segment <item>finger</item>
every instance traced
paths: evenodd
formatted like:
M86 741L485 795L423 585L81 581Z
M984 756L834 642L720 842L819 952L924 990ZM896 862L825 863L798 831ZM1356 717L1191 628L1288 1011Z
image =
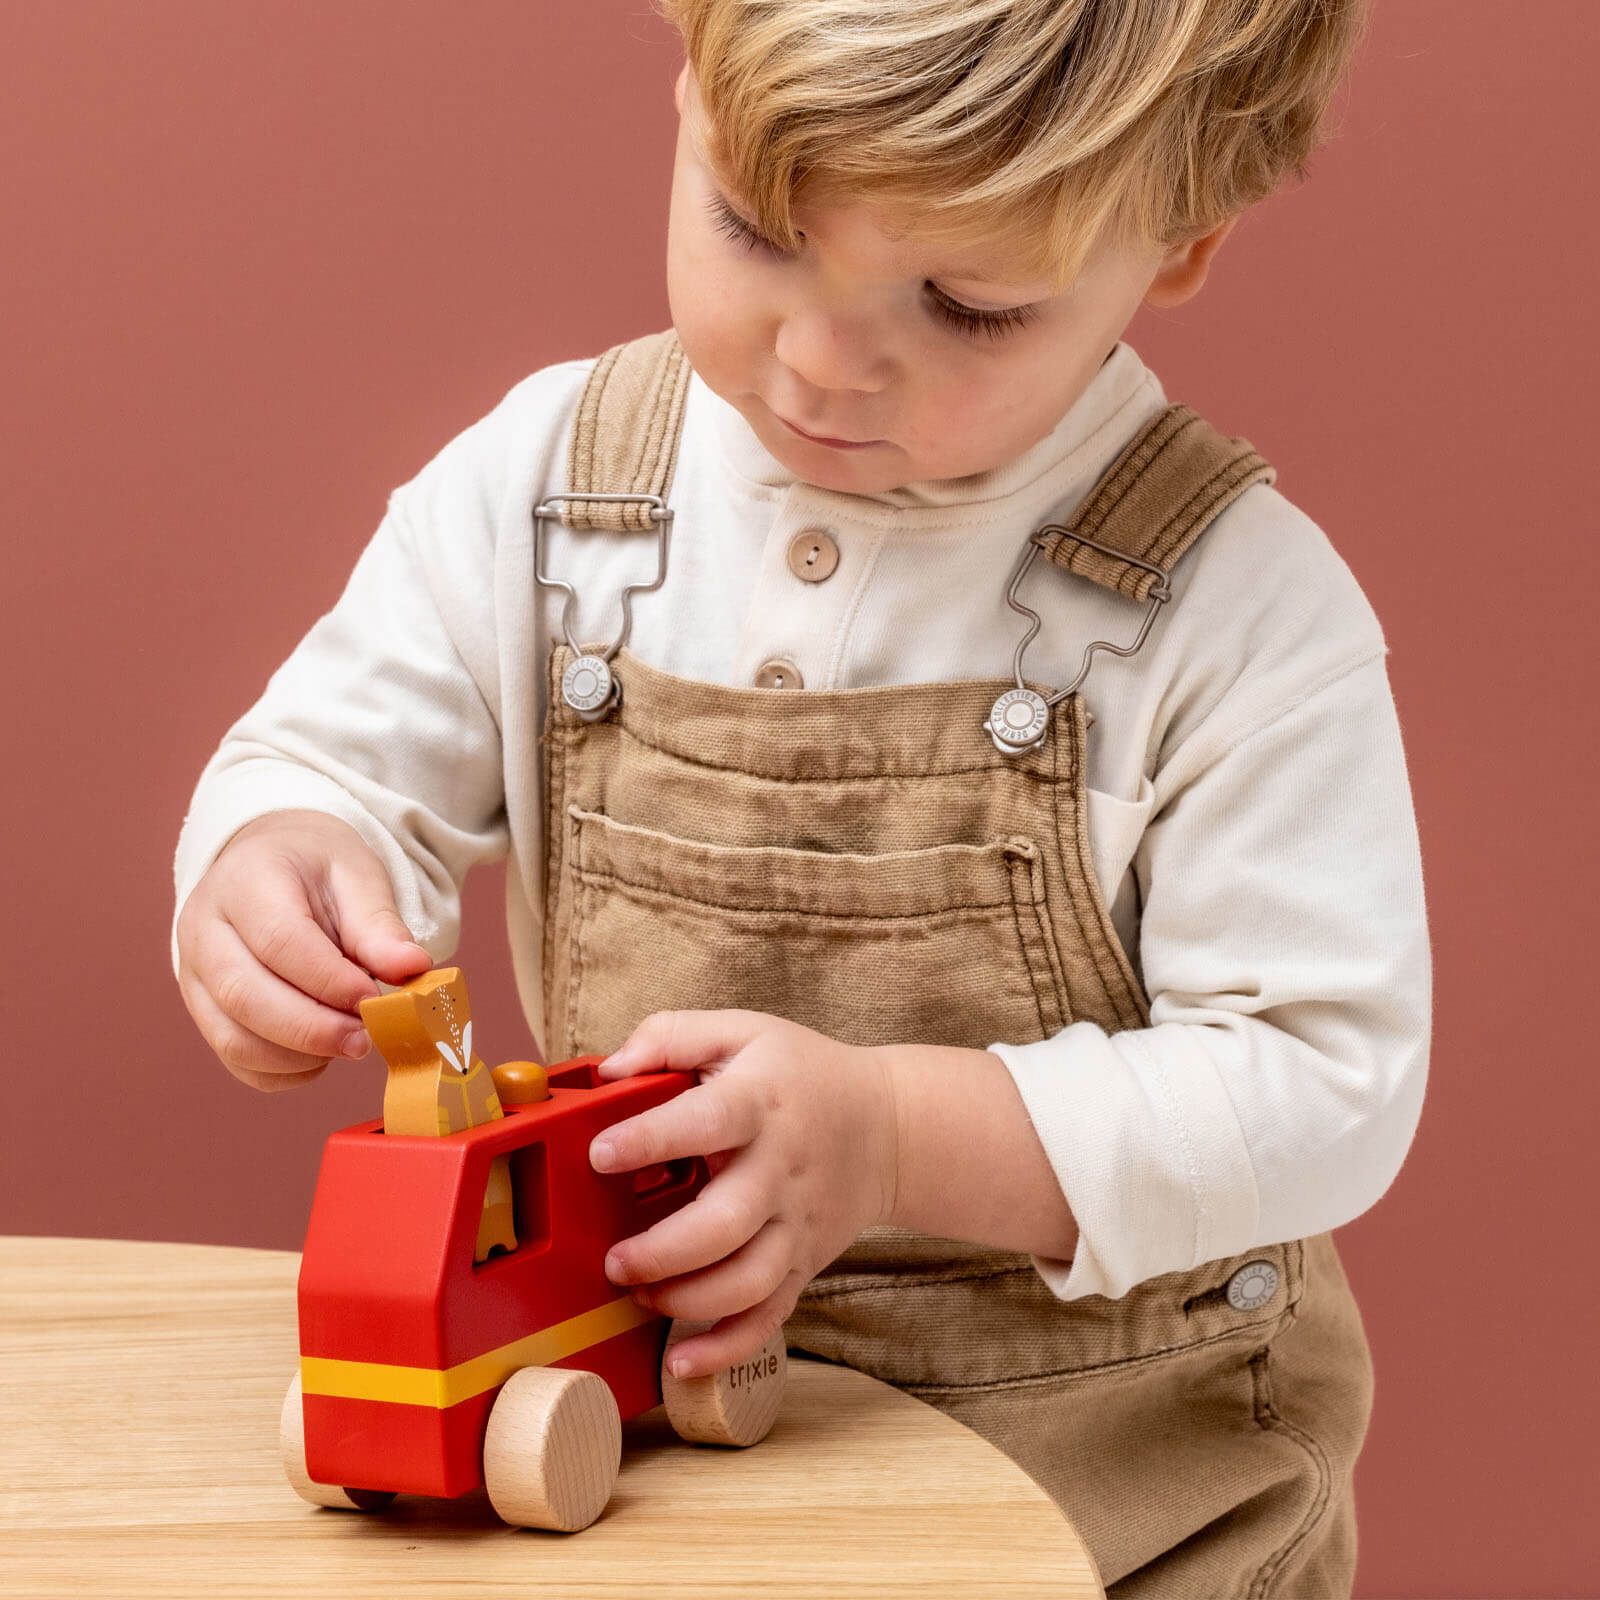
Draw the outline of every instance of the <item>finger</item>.
M656 1163L743 1147L753 1139L760 1128L760 1111L751 1092L725 1078L716 1078L686 1089L667 1102L605 1128L590 1145L590 1161L597 1172L628 1172Z
M242 1082L260 1091L275 1092L305 1084L322 1075L327 1063L290 1052L240 1026L224 1014L200 984L192 982L182 990L185 1002L202 1034L227 1070Z
M617 1243L607 1254L604 1265L607 1278L615 1284L655 1283L723 1261L753 1238L767 1223L773 1211L768 1198L749 1182L731 1174L705 1187L690 1201L643 1232Z
M771 1217L736 1248L705 1265L640 1284L631 1290L635 1302L678 1319L712 1319L759 1303L781 1285L795 1262L793 1226L782 1219ZM683 1215L693 1209L692 1205L675 1215Z
M783 1284L760 1303L718 1321L713 1328L679 1341L673 1347L667 1360L673 1375L682 1378L700 1376L719 1371L756 1355L792 1312L806 1280L797 1268L786 1277Z
M395 986L432 968L432 958L426 949L416 942L396 908L392 883L380 859L370 851L341 854L332 861L329 874L331 908L340 945L361 967Z
M359 1059L370 1049L370 1042L359 1020L300 991L258 960L231 924L224 921L216 926L206 986L220 1013L244 1032L280 1049L283 1060L296 1060L301 1067L341 1055ZM270 1062L254 1061L247 1063L271 1071Z
M689 1070L728 1059L744 1046L770 1019L757 1012L741 1010L700 1011L685 1010L656 1012L642 1020L622 1045L598 1066L601 1077L608 1079L661 1070Z
M252 895L237 909L222 913L259 964L311 999L350 1015L357 1015L361 999L374 998L380 991L369 972L348 958L315 918L311 899L312 889L297 866L287 864L262 873ZM326 907L336 918L337 907Z

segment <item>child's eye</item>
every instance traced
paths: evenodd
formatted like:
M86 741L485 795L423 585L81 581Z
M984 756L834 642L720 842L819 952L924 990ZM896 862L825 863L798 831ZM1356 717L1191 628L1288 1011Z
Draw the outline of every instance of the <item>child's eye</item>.
M929 283L928 287L936 313L948 324L967 335L985 334L991 339L1000 337L1033 321L1038 315L1037 308L1029 304L996 311L982 311L952 300Z
M760 235L717 194L713 193L706 196L706 204L716 226L724 233L747 250L763 249L773 254L781 254L777 247Z

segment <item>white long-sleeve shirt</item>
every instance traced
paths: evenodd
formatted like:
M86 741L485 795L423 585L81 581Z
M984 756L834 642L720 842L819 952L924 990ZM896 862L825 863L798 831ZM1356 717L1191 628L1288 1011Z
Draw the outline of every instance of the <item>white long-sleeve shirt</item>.
M1117 930L1151 998L1151 1027L1111 1034L1082 1021L1041 1042L997 1041L1079 1227L1074 1260L1032 1259L1056 1296L1121 1295L1140 1280L1342 1225L1372 1206L1397 1174L1421 1111L1430 1037L1431 969L1417 833L1381 627L1353 575L1317 526L1272 487L1254 486L1225 511L1175 566L1170 600L1135 656L1095 655L1089 678L1088 824L1093 866ZM203 769L174 860L178 909L233 832L278 808L321 808L350 822L386 862L406 925L439 962L457 946L460 886L471 866L507 855L507 925L522 1006L540 1039L543 829L540 750L549 648L561 638L561 592L534 584L531 506L566 485L566 441L592 357L536 371L398 490L335 607L315 624ZM681 676L747 687L764 661L787 657L812 689L1008 676L1024 623L1003 593L1030 530L1066 517L1166 396L1133 350L1121 343L1056 429L1013 461L986 473L856 497L800 482L767 452L738 412L692 376L674 485L670 561L662 589L634 598L630 648L647 663ZM1023 666L1029 680L1065 685L1091 639L1132 640L1145 608L1039 559L1020 594L1044 619ZM614 638L622 585L654 576L654 538L571 529L547 522L546 567L578 589L577 639ZM827 529L839 547L838 568L822 583L797 579L785 553L805 529Z

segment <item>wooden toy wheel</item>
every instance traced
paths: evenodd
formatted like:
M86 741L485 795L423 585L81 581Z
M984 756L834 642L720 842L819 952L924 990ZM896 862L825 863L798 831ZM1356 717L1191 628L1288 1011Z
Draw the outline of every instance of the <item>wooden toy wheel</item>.
M757 1443L767 1435L777 1415L786 1384L787 1360L782 1328L776 1331L756 1355L717 1372L687 1379L673 1378L667 1367L674 1344L711 1327L714 1322L674 1320L669 1331L662 1364L661 1387L669 1421L678 1435L686 1440L743 1447Z
M590 1525L605 1509L615 1485L621 1460L621 1418L610 1386L597 1374L582 1370L534 1366L519 1370L505 1382L490 1411L484 1442L484 1478L492 1506L511 1525L575 1532Z
M301 1377L297 1371L286 1394L280 1416L280 1450L284 1468L290 1484L301 1497L313 1504L333 1508L360 1510L374 1510L386 1508L395 1498L394 1492L341 1487L314 1482L309 1475L306 1463Z

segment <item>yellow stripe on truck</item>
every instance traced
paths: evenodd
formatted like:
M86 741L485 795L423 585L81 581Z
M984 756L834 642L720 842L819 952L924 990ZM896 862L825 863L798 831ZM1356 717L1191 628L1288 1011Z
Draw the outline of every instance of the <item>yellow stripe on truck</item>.
M499 1386L514 1372L526 1366L551 1364L645 1322L656 1314L635 1304L627 1295L446 1369L441 1369L304 1356L300 1359L303 1394L363 1400L377 1400L445 1409Z

